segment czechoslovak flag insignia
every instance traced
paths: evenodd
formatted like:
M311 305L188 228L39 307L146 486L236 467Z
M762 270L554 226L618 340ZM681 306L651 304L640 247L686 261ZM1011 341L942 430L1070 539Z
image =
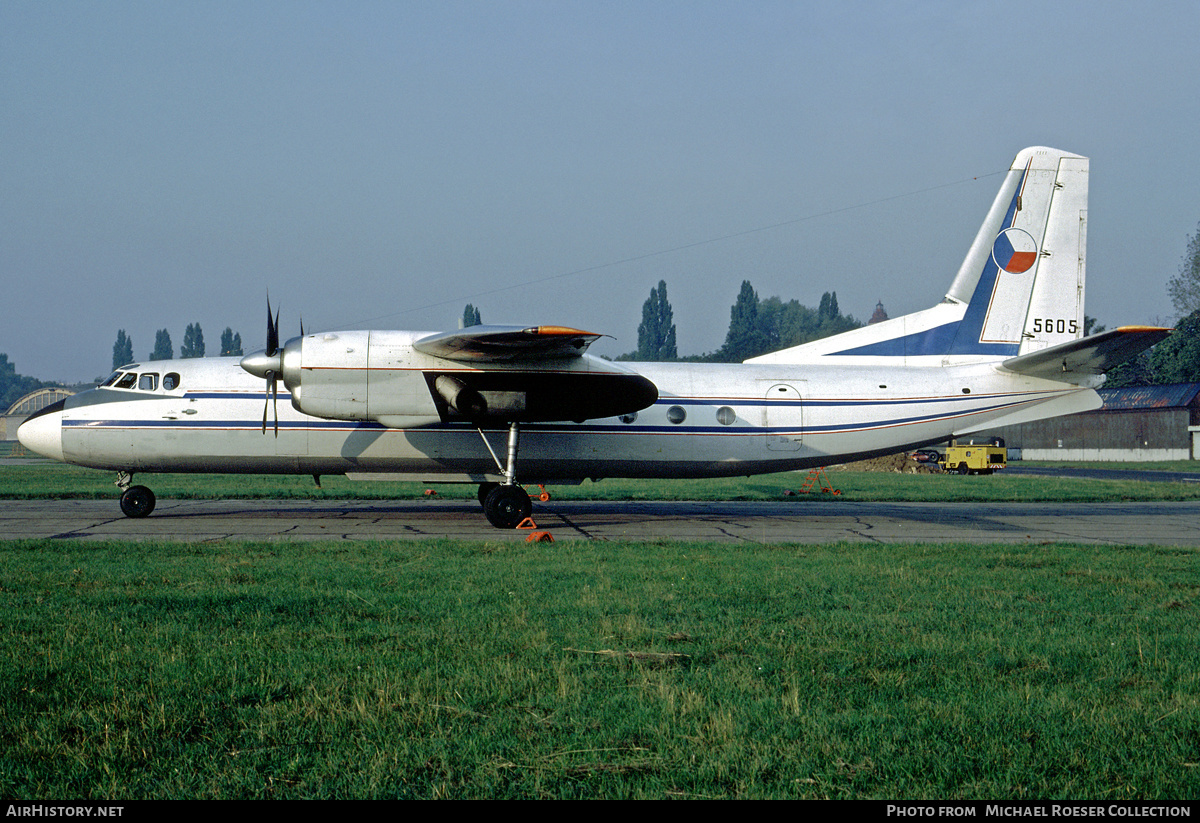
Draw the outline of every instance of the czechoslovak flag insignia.
M1037 243L1029 233L1020 228L1009 228L999 234L993 245L992 256L998 267L1005 272L1014 273L1024 273L1034 266L1037 258Z

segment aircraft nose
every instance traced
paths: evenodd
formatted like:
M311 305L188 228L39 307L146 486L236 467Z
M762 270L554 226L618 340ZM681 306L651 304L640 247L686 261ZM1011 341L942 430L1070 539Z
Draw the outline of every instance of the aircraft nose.
M17 436L21 445L33 452L60 461L64 461L62 442L62 425L63 413L59 411L51 411L31 417L19 426Z

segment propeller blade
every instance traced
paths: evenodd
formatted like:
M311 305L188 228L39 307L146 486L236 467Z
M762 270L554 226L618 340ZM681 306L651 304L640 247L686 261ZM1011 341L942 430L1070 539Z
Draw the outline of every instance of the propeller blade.
M268 409L273 407L274 411L274 426L275 436L278 437L277 383L277 377L275 371L268 371L266 376L267 382L267 387L264 405L264 409L262 427L262 432L265 436L267 428Z
M268 296L267 305L267 335L266 352L269 356L275 354L279 348L279 341L278 322L279 312L277 309L273 318Z
M270 396L271 384L273 380L273 371L267 371L267 385L266 394L264 402L264 407L262 427L262 432L265 436L268 416L268 411Z

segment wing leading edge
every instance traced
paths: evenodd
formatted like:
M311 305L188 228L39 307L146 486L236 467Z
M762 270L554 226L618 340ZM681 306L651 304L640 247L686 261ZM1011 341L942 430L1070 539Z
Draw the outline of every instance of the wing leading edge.
M412 345L417 351L437 357L459 361L482 362L501 362L526 359L543 358L561 359L581 356L593 342L604 335L558 326L539 326L533 327L484 325L430 335L416 340Z

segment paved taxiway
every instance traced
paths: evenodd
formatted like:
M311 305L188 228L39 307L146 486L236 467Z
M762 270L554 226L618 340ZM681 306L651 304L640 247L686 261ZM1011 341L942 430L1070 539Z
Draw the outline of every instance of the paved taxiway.
M640 540L700 540L781 543L947 541L1024 543L1049 541L1200 546L1200 502L1060 504L1020 503L877 503L836 500L809 500L793 502L587 502L557 501L535 505L534 516L539 530L550 532L555 539ZM525 541L529 532L495 530L487 524L478 505L465 501L314 501L244 500L160 500L154 514L142 520L125 519L114 500L6 501L0 504L0 539L27 538L214 541L219 540L342 540L440 538Z

